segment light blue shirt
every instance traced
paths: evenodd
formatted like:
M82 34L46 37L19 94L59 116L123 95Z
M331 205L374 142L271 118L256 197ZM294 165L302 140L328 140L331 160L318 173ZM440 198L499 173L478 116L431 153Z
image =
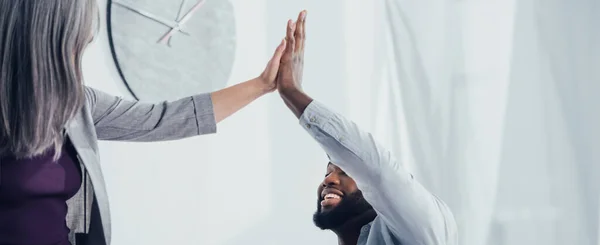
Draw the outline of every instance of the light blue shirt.
M300 119L300 123L307 131L322 147L329 156L332 162L354 179L365 198L373 207L378 215L375 220L363 227L358 241L359 245L458 245L457 227L452 213L445 203L425 189L395 158L391 153L376 142L371 134L360 130L355 123L330 110L314 100L306 109Z

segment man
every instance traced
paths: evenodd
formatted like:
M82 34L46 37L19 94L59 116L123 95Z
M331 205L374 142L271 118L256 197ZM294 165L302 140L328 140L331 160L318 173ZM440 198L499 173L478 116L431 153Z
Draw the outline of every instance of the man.
M314 222L319 228L333 231L338 237L340 245L458 245L457 230L452 213L444 203L429 192L412 177L395 159L390 152L376 143L371 134L361 131L354 123L331 111L304 93L301 86L302 79L306 10L299 14L297 22L288 21L286 39L286 49L282 57L278 77L278 89L282 98L288 107L300 120L301 125L323 147L330 159L325 178L318 190L318 207L314 217Z

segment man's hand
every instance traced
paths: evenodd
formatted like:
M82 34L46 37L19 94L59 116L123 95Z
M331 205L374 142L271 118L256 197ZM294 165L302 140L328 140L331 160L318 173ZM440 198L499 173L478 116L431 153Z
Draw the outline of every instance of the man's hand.
M296 23L294 23L289 19L286 30L286 38L287 46L282 56L277 79L277 87L281 97L290 110L299 118L307 107L313 100L303 92L301 84L302 83L304 56L305 38L305 22L307 11L302 11L299 15Z
M292 20L288 21L287 26L286 39L287 45L281 59L281 64L279 69L278 82L278 89L280 93L288 92L296 90L302 91L302 81L304 57L305 33L305 27L306 11L301 11L295 24Z
M272 92L277 88L277 84L276 80L278 73L279 68L280 70L280 63L281 59L286 47L286 41L284 38L276 49L274 55L268 63L265 69L258 78L260 85L264 87L265 92Z

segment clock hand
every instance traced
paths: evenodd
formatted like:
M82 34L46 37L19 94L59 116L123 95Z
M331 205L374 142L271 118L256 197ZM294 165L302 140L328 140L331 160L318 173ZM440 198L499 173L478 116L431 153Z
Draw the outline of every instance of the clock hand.
M183 10L187 1L188 0L182 0L177 16L176 21L180 21L181 17L182 19Z
M166 20L159 17L146 11L140 10L126 4L122 2L117 0L113 0L112 2L120 6L130 10L143 16L147 18L171 28L174 30L178 31L186 35L190 35L186 31L182 30L177 22L171 21Z
M181 19L177 24L179 27L184 25L192 16L193 14L203 6L206 1L207 0L199 0ZM163 43L171 37L177 29L173 28L171 30L164 35L163 36L159 41L159 43Z
M191 18L194 13L198 10L205 4L206 0L199 0L184 16L179 22L178 25L183 25Z
M183 10L187 1L188 0L182 0L177 16L175 20L175 21L179 21L182 18ZM172 38L170 37L169 36L167 44L170 48L171 46L171 42Z

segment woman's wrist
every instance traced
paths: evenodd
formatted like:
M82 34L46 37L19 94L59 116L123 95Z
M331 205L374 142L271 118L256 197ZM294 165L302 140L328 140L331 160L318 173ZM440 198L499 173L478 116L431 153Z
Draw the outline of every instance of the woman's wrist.
M262 77L263 76L259 76L252 80L253 81L253 85L261 94L262 95L272 92L276 89L276 83L272 81L268 81L267 79Z

